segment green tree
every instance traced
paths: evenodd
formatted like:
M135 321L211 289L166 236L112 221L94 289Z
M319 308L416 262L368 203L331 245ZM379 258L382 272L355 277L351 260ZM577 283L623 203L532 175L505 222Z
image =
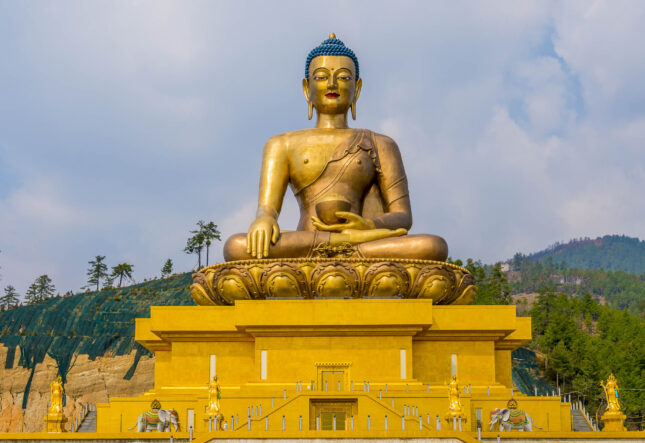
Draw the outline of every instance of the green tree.
M162 278L171 275L173 271L173 263L171 259L169 258L164 264L161 271Z
M183 251L189 254L196 254L198 257L198 269L201 269L201 253L205 245L205 240L204 236L201 232L197 231L190 231L195 234L188 238L186 246Z
M465 268L474 276L478 290L474 303L477 304L491 305L510 304L511 300L510 294L511 290L506 274L502 270L502 263L500 262L491 267L482 265L480 261L474 261L469 258L466 262Z
M17 305L19 301L19 296L17 292L13 286L9 285L4 289L5 295L0 299L0 303L3 308L9 308Z
M26 293L26 301L30 304L34 304L53 296L55 292L55 287L52 282L51 278L46 274L38 277L32 284L28 289Z
M221 234L216 224L211 221L207 223L200 219L197 224L198 224L199 230L197 231L191 231L196 234L200 232L203 236L206 247L206 266L210 265L209 264L209 249L214 239L221 241Z
M502 263L498 262L493 267L488 278L488 290L490 294L491 304L504 305L510 304L511 299L510 296L511 289L506 275L502 270Z
M133 280L132 277L133 269L133 265L126 263L122 263L112 267L112 272L110 278L113 280L117 278L119 279L118 287L121 287L124 278L127 280Z
M98 291L100 286L100 281L108 277L109 276L108 271L107 265L102 261L106 258L103 256L97 255L94 260L90 260L88 263L90 267L87 272L88 280L88 285L96 286L96 291Z

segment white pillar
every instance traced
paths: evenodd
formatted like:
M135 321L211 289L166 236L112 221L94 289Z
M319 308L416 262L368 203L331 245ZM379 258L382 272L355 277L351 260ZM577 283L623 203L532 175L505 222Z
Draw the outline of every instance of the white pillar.
M209 381L213 380L216 374L216 355L211 354L210 357L210 370Z
M457 375L457 354L452 354L451 357L451 375Z
M402 379L406 379L406 350L401 348L400 353L400 378Z
M194 426L194 410L192 409L188 409L187 412L187 417L188 427L191 428Z

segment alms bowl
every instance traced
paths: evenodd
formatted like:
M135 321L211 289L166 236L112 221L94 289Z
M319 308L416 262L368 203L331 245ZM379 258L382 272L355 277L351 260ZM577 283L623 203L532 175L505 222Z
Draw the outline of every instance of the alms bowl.
M336 212L343 211L348 213L351 209L351 203L344 200L330 200L317 203L315 207L317 215L324 223L329 225L342 223L346 220L336 216Z

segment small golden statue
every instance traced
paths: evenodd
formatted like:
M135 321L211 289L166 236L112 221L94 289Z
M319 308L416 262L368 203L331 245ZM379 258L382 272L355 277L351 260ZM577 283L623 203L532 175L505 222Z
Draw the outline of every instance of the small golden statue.
M43 419L46 423L46 432L65 432L64 424L68 421L63 412L63 384L61 376L59 376L50 384L50 405L47 416Z
M220 408L221 390L217 376L214 376L212 380L208 384L208 404L206 408L206 412L207 420L214 421L215 428L218 430L223 430L223 426L224 416L221 412Z
M475 294L474 280L466 269L445 262L449 248L443 237L427 234L407 234L413 222L407 178L398 145L390 137L364 129L351 129L346 115L351 111L354 120L363 80L359 74L359 64L355 53L333 34L310 52L306 60L302 85L310 119L317 114L315 127L276 135L266 142L262 160L257 213L247 232L231 235L224 247L225 263L214 265L195 273L191 293L197 304L232 304L239 299L332 297L337 298L384 297L431 298L438 304L470 304ZM301 210L296 231L281 231L277 221L288 186L292 189Z
M460 417L463 423L466 421L466 415L464 412L463 407L461 403L460 398L459 386L457 380L457 376L453 375L449 384L448 388L449 410L445 417L446 420L451 424L455 420L459 420Z
M606 384L601 380L600 384L603 388L607 403L607 409L601 418L604 424L603 431L625 431L624 422L626 416L620 411L618 382L614 375L610 373Z

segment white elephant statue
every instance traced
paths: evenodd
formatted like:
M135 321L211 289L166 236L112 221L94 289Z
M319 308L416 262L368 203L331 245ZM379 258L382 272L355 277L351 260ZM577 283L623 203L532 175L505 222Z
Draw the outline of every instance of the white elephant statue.
M491 411L490 431L492 431L495 425L499 423L499 431L506 431L517 430L522 431L533 431L533 428L542 429L534 424L532 417L526 412L520 409L496 408Z
M148 411L141 413L137 419L137 423L132 428L128 428L128 430L133 430L136 428L138 432L149 432L155 430L159 432L170 431L170 425L174 426L176 432L180 430L178 414L174 409L160 409L158 410Z

